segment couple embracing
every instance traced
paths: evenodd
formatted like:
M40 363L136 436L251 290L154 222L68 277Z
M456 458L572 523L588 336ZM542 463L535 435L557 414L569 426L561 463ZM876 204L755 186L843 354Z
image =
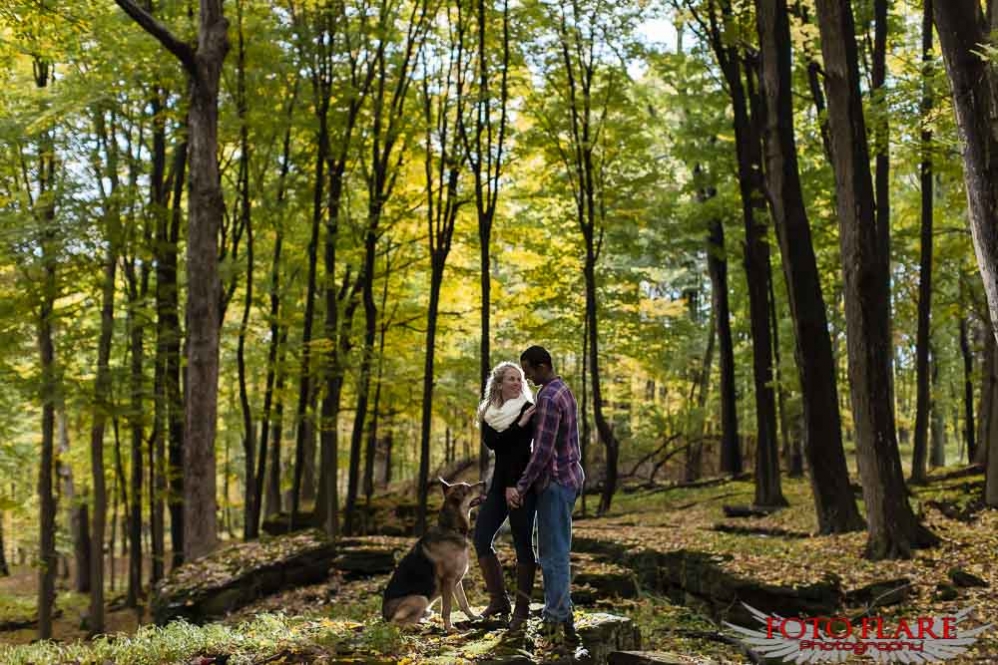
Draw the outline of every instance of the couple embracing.
M508 515L517 558L515 606L512 610L510 629L522 628L527 620L537 562L542 569L544 588L543 633L552 638L561 629L567 641L576 641L572 612L569 557L572 529L572 511L584 481L579 442L576 399L568 387L554 371L550 354L541 346L532 346L521 354L519 366L511 362L500 363L491 371L478 412L484 442L495 454L494 474L487 496L481 507L475 527L474 544L490 601L482 616L502 617L510 614L510 604L505 592L502 568L493 545L496 534ZM537 527L537 557L534 552L532 537L535 520ZM534 401L525 379L539 387Z

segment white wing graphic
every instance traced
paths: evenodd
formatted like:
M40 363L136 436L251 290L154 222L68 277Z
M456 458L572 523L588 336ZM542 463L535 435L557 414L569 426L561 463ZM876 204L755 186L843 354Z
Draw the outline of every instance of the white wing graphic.
M979 635L991 628L992 623L974 629L959 631L953 638L939 638L909 639L904 637L881 639L860 639L855 632L848 638L826 639L822 637L814 638L812 633L798 639L788 639L776 630L770 638L768 629L760 630L743 627L727 622L723 622L734 637L760 655L768 659L779 658L789 663L843 662L852 656L861 656L879 663L901 662L906 663L926 663L944 661L965 653L977 640ZM944 635L944 619L951 618L953 627L968 617L972 609L966 608L953 615L945 615L932 618L931 634ZM783 621L783 617L777 614L766 614L743 602L742 604L763 627L768 627L768 620ZM909 648L894 650L881 650L877 645L885 642L907 642L921 647L920 651ZM831 646L846 642L853 644L851 649L832 649ZM815 648L801 648L803 641L811 642ZM829 650L824 650L821 645L828 645Z

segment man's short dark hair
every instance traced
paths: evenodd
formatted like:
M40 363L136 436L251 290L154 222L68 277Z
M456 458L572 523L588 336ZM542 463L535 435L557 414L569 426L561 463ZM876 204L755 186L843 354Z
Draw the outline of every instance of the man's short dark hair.
M534 345L525 350L520 357L520 362L527 361L532 366L536 367L542 365L546 365L550 368L553 368L551 356L546 349L538 345Z

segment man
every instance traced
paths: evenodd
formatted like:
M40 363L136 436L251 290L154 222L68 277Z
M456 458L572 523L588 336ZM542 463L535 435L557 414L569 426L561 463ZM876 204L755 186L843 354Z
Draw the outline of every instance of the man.
M537 495L537 529L539 561L544 581L545 603L543 612L544 634L553 638L562 627L567 642L575 644L578 640L574 627L570 591L570 567L569 554L571 546L572 512L578 494L582 491L584 478L579 444L577 403L570 389L554 371L550 354L541 346L530 346L520 357L521 366L527 379L541 387L537 393L533 450L530 460L516 486L506 489L506 500L511 507L519 507L526 493L533 487Z

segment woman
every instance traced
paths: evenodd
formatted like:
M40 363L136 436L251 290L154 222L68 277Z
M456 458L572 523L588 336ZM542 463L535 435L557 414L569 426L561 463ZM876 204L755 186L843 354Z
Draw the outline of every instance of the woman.
M493 546L494 537L508 515L517 557L517 591L510 629L520 628L527 619L536 566L532 537L537 498L532 491L525 497L521 507L509 510L505 497L506 488L515 486L529 462L533 429L530 420L534 412L530 390L526 385L521 368L512 362L501 362L490 373L478 411L478 417L485 445L495 452L494 472L488 494L480 509L475 527L474 544L490 600L482 615L504 618L510 614L510 604L505 592L502 568Z

